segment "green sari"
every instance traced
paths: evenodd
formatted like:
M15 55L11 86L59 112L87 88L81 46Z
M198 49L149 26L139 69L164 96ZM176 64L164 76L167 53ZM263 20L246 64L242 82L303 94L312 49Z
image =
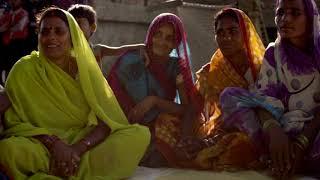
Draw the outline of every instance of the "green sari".
M36 135L56 135L67 143L72 144L78 141L88 134L98 123L99 118L111 128L111 134L101 143L82 156L79 170L77 174L69 179L120 179L128 177L133 173L149 144L150 136L148 129L142 126L129 124L114 95L97 64L87 41L75 20L68 12L64 11L67 16L73 45L72 53L76 60L78 68L78 78L74 79L45 57L40 48L38 52L34 52L30 55L24 57L17 62L10 73L6 85L6 90L13 106L5 113L5 125L6 129L3 134L7 138L0 141L0 164L5 164L15 179L61 179L57 177L48 175L49 169L50 154L44 145L32 137Z

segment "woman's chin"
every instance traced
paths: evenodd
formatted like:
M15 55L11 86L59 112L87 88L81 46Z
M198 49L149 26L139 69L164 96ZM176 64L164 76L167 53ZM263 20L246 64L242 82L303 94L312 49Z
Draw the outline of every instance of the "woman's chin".
M285 39L289 39L292 38L292 34L289 32L281 32L279 33L281 38Z
M54 61L58 59L61 59L62 55L60 55L53 53L52 54L48 53L44 55L51 61Z
M152 54L159 58L168 58L169 57L169 53L163 53L155 52Z

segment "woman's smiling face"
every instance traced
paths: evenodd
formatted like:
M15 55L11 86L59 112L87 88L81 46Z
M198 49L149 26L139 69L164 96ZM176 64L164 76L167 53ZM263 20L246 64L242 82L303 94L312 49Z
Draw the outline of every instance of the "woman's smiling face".
M42 50L46 57L53 61L59 60L65 56L69 56L71 47L72 47L71 39L69 29L67 25L62 19L58 17L53 16L51 17L46 17L41 21L40 28L40 32L38 36L39 43Z
M172 25L168 23L165 23L160 26L154 34L152 38L152 50L155 55L163 57L164 56L168 56L176 45L175 33L174 29Z

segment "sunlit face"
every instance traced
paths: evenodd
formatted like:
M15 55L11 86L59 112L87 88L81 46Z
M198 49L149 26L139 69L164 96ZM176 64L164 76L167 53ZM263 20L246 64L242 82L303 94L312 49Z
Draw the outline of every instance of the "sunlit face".
M56 62L70 55L70 50L72 46L70 34L69 29L67 25L63 20L58 17L47 17L42 20L42 21L40 25L40 31L38 36L38 40L40 44L40 46L45 56L51 60L51 61Z
M303 0L280 0L279 4L276 10L276 14L275 21L278 31L281 37L281 38L285 38L291 40L298 38L304 37L306 35L307 31L307 19L306 12L305 12Z
M217 25L215 33L215 38L218 45L224 56L230 56L234 55L240 51L244 50L244 45L242 36L239 24L237 22L234 18L226 16L219 19Z
M90 25L90 24L87 18L75 18L81 29L85 36L88 41L89 39L94 32L95 32L96 26L95 24Z
M176 45L175 32L173 26L170 24L164 24L159 27L159 28L154 34L152 38L152 50L155 55L163 57L166 56L167 58L171 52Z

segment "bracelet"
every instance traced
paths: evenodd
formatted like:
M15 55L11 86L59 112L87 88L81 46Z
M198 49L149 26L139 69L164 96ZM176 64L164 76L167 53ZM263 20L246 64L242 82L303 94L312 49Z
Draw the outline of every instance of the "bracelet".
M210 147L211 145L211 143L209 139L203 139L204 144L206 147Z
M262 129L265 130L269 129L271 126L276 126L280 127L279 121L278 123L277 121L273 119L270 119L266 121L263 123L263 125Z
M302 134L301 134L297 136L296 139L296 140L303 148L305 150L308 148L309 144L309 139L305 136Z
M307 150L300 144L301 143L296 142L292 143L294 144L303 151Z
M44 143L47 147L47 149L51 150L54 145L59 139L57 136L53 135L54 136L48 136L45 138L44 139Z
M83 139L84 140L82 140L79 142L85 145L87 149L90 149L92 144L91 141Z
M220 136L221 135L216 135L212 137L208 137L204 139L203 140L204 144L206 147L210 147L214 145L216 141L215 140L216 138Z

